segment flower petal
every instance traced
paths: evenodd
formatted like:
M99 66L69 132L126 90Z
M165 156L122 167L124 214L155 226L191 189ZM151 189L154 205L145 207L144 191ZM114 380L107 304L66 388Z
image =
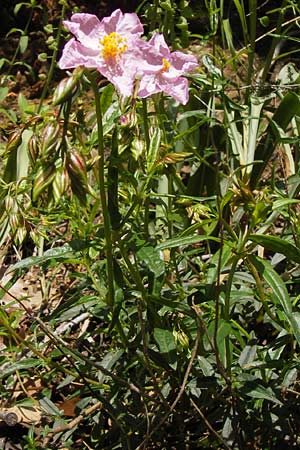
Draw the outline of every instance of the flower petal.
M138 17L135 13L127 13L123 14L121 10L117 9L108 17L103 18L101 22L101 26L103 27L103 32L107 34L114 32L116 32L122 35L136 35L140 36L143 32L143 27Z
M137 95L142 98L144 98L148 97L153 94L160 92L162 92L162 90L160 86L156 81L156 77L155 77L151 75L145 75L141 78L138 93Z
M189 72L193 70L199 66L197 59L194 55L186 54L182 52L178 51L176 51L171 54L171 63L174 68L179 71L183 74Z
M168 95L172 97L180 103L184 105L188 102L189 98L188 87L188 81L185 77L181 77L176 80L173 81L173 83L166 83L165 86L161 86L163 91Z
M87 46L94 40L99 38L99 34L101 28L99 19L95 15L83 13L76 13L71 16L71 21L63 21L63 23L68 29L79 41L83 43Z
M58 63L60 69L67 69L76 67L82 65L89 68L93 68L97 67L98 52L92 49L86 47L81 44L73 38L68 42L67 42L65 46L61 57Z

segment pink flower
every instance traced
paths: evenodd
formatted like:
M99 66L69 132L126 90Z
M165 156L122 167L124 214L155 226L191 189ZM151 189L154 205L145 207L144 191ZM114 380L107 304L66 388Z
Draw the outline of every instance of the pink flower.
M188 83L187 79L181 76L198 67L198 63L196 57L179 51L175 51L171 53L164 39L163 35L155 33L148 43L144 43L144 52L145 63L139 72L140 84L138 92L138 96L145 98L155 93L162 92L173 97L180 103L186 104L189 98L188 87Z
M112 13L110 17L105 17L101 21L94 15L82 13L73 14L70 21L64 21L63 23L74 36L65 46L61 57L58 64L61 69L67 69L76 67L81 65L88 68L95 68L114 85L122 95L127 96L132 94L137 69L140 65L138 61L142 61L142 55L139 44L140 38L143 32L143 27L137 15L133 13L127 13L123 14L119 8Z

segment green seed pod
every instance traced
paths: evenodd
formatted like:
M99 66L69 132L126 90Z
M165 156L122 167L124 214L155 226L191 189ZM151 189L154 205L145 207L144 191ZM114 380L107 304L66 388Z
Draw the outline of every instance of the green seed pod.
M56 174L56 168L54 164L51 164L46 167L42 166L40 166L35 177L33 185L32 194L32 200L35 202L43 190L45 190L48 185L52 182Z
M83 73L84 69L80 68L77 68L73 73L71 77L61 80L54 92L53 97L53 105L56 106L65 102L73 96L75 95L79 85L79 81Z
M59 125L48 124L44 129L42 133L41 142L41 152L44 156L52 152L55 148L57 144L59 135L60 129Z

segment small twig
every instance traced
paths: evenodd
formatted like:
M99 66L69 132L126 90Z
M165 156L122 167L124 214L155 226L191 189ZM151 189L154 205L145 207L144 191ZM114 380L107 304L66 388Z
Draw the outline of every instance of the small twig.
M222 437L212 426L201 410L198 406L193 400L194 399L190 398L191 403L204 422L207 427L211 432L211 433L215 435L218 440L223 444L226 449L230 450L231 448L225 442Z
M136 450L140 450L144 449L150 438L165 422L168 418L170 414L175 408L177 404L181 398L183 394L195 359L197 354L198 348L200 342L201 336L199 328L198 327L196 340L194 346L192 350L191 357L187 368L179 391L175 399L169 408L169 410L162 418L156 426L152 428L151 432L147 435L143 442L138 446Z
M68 424L57 427L49 432L47 436L44 439L43 444L44 448L49 442L52 436L56 434L71 430L73 428L76 426L85 419L88 415L92 414L96 410L101 408L102 404L99 400L98 402L83 411L80 415L75 418L70 422Z
M170 408L168 403L161 392L161 391L158 385L156 377L151 367L150 359L149 359L147 343L145 328L145 323L144 323L142 307L141 300L139 299L138 298L137 303L138 315L141 329L141 333L143 346L143 354L145 359L146 367L152 379L153 383L154 390L156 394L161 400L165 407L168 409Z

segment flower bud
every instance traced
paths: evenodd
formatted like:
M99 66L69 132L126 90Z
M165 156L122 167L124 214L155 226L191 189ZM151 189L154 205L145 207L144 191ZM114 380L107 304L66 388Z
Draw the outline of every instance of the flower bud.
M177 337L176 335L177 340L181 346L185 349L189 349L189 339L187 335L181 330L180 329L177 333Z
M6 145L5 153L8 154L14 150L21 144L22 138L22 131L24 130L17 130L11 135Z
M36 136L34 134L30 139L27 146L28 152L31 162L31 163L35 163L38 157L40 152L40 148L38 140Z
M142 156L145 151L145 146L144 141L141 140L137 138L134 138L131 145L131 150L135 160L137 160Z
M58 203L60 200L62 196L67 190L70 184L70 178L66 169L65 168L61 168L61 169L57 171L53 182L53 195L56 203Z
M57 144L60 129L59 125L48 124L44 129L42 133L41 142L41 151L43 155L49 154L52 150L54 150Z
M53 95L53 105L56 106L66 101L72 97L73 96L74 96L78 88L79 82L84 70L81 68L76 68L78 69L74 70L73 75L60 81Z
M32 194L32 200L35 202L43 190L45 190L48 185L52 182L55 176L56 172L56 168L54 164L51 164L46 167L42 166L40 166L35 177L33 185Z
M86 203L86 193L88 188L87 183L87 175L86 164L84 158L79 153L72 149L67 155L66 164L66 168L70 177L72 191L77 198L84 204Z
M73 149L67 154L66 166L69 174L71 178L74 177L80 177L83 183L87 184L87 176L86 163L84 159L81 154Z
M12 196L8 195L5 198L5 209L7 213L11 212L13 210L15 203L15 201Z

